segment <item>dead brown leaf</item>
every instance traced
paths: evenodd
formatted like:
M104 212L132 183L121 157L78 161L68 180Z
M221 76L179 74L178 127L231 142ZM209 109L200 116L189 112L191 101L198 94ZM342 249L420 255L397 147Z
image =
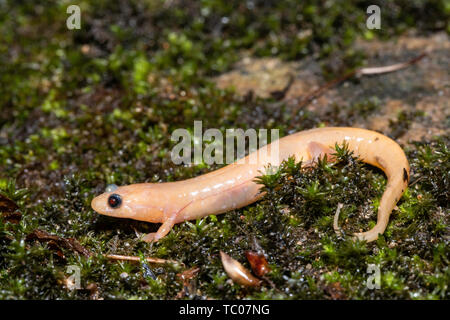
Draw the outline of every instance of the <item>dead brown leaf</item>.
M181 291L177 294L176 298L181 299L187 296L191 293L194 293L195 289L195 284L193 280L198 274L200 270L199 266L189 269L177 274L177 276L183 283L183 287Z
M341 282L334 282L334 283L327 285L324 287L324 291L330 296L332 300L342 300L347 299L347 297L340 283Z
M47 242L50 248L56 251L57 255L61 257L61 258L65 258L63 252L62 254L61 248L65 248L83 255L83 256L88 257L91 255L90 251L81 245L76 239L72 238L65 238L58 236L50 234L47 232L42 230L36 229L31 233L27 235L26 240L30 241L32 240L36 240L40 242Z
M266 259L263 254L259 254L255 252L251 251L246 251L245 254L249 262L253 272L259 277L261 277L271 271L271 269Z
M20 221L22 216L18 209L19 208L17 204L12 200L1 194L0 195L0 211L2 220L6 223L7 222L18 224Z

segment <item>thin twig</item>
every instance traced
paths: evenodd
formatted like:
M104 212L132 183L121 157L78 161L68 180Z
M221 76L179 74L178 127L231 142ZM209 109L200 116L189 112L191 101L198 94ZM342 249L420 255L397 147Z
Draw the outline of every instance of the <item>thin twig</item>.
M342 234L341 230L338 225L339 215L341 210L343 206L343 204L342 203L338 203L336 211L334 218L333 225L333 229L334 227L335 232L338 236Z
M121 261L129 261L138 262L140 261L140 257L134 256L130 256L118 255L110 254L105 256L109 259ZM147 257L143 259L147 262L159 264L171 264L184 265L183 263L173 260L160 259L160 258Z
M356 74L358 70L354 70L350 72L341 77L335 79L329 82L308 94L307 94L305 98L303 98L296 108L295 108L293 113L295 114L298 110L299 109L306 106L307 105L313 100L319 97L320 96L327 90L348 79Z
M289 74L289 78L288 82L283 89L270 92L271 96L276 100L281 100L285 97L287 92L288 92L294 81L294 76L291 74Z
M380 74L392 72L400 70L405 68L415 63L416 63L426 56L426 53L422 53L422 54L415 58L403 63L400 63L388 66L381 67L363 68L359 69L359 70L356 75L367 75Z
M409 187L411 187L417 183L418 182L424 179L426 177L422 176L420 177L419 177L413 181L412 180L409 184Z

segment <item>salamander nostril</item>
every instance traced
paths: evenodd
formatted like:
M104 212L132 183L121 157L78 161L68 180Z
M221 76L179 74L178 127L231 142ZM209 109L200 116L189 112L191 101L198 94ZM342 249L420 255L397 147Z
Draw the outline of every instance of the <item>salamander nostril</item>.
M108 205L112 208L118 208L121 204L122 200L119 194L113 194L109 196L108 201Z

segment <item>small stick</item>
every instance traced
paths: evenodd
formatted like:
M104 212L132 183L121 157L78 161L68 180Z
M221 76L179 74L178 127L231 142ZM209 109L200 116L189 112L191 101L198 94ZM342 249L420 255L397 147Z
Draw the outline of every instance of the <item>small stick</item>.
M426 56L426 53L422 53L422 54L406 62L383 67L361 68L357 73L357 75L364 75L379 74L392 72L400 70L405 68L419 61Z
M333 226L334 229L336 234L339 235L341 235L341 231L338 225L339 215L341 210L344 204L338 203L336 212L334 217Z
M350 72L341 77L335 79L329 82L308 94L298 105L294 110L293 115L301 108L304 107L310 103L311 101L320 96L327 90L348 79L356 74L358 70L354 70Z
M105 256L109 259L121 261L131 261L138 262L140 261L140 257L134 256L130 256L118 255L110 254ZM157 258L147 257L143 259L147 262L159 264L171 264L184 265L184 264L174 260L168 260Z

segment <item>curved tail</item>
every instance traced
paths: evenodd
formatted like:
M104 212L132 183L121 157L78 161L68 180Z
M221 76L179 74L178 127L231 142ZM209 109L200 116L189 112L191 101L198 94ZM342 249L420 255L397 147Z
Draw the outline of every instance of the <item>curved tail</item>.
M370 231L359 233L354 234L356 238L369 242L377 240L379 234L383 234L388 224L390 215L393 210L408 186L410 171L409 163L404 152L396 142L383 135L379 134L379 143L372 143L370 147L359 146L362 161L375 166L384 171L388 179L386 189L383 194L379 205L376 225Z

